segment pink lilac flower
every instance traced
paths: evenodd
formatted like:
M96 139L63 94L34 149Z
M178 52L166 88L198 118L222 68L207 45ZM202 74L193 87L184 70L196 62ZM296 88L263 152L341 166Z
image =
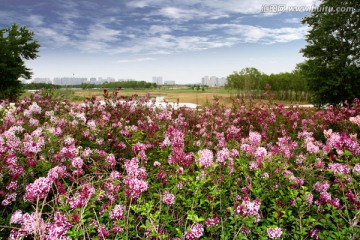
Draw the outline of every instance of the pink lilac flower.
M310 153L318 153L320 151L319 147L315 145L312 141L308 142L306 144L307 151Z
M263 147L258 147L255 152L255 155L257 158L264 159L267 154L267 150Z
M148 189L148 184L146 181L135 178L125 178L124 181L125 185L129 187L130 188L126 190L126 195L135 199L137 199L140 195L140 194Z
M217 153L217 157L216 162L223 163L224 163L224 161L230 158L230 153L228 149L226 148L224 148L218 152Z
M253 161L252 160L249 164L249 169L252 171L258 169L259 166L257 162Z
M198 154L200 155L198 159L194 160L204 166L206 168L210 166L213 162L213 153L212 151L208 149L203 149L205 150L199 150Z
M5 199L1 202L1 205L6 206L11 205L11 203L16 201L17 194L16 192L12 192L14 193L7 194Z
M121 220L123 217L123 208L125 208L121 205L115 205L114 209L112 210L111 210L110 214L110 218L113 220Z
M320 195L319 199L320 203L325 204L325 203L329 203L331 199L331 194L327 192L321 192Z
M86 184L87 185L82 185L81 191L80 192L76 192L74 196L69 199L69 204L72 209L79 208L77 207L82 207L94 194L95 193L95 189L92 185Z
M261 134L257 132L251 132L249 133L249 137L248 139L250 143L250 145L254 146L256 147L260 145L261 141Z
M216 226L219 224L219 217L215 216L214 217L208 218L205 220L205 224L207 227L211 227Z
M75 139L69 136L64 139L64 144L69 146L75 143Z
M360 115L355 116L357 117L351 117L349 118L350 122L352 122L359 126L360 128Z
M50 190L52 182L50 178L41 177L37 179L32 183L27 185L26 188L25 198L30 201L34 201L37 199L43 199L47 195Z
M46 232L45 239L48 240L55 240L59 239L66 240L70 240L70 238L66 236L66 233L72 226L67 220L65 216L61 215L62 214L58 211L56 211L54 215L54 222L46 225Z
M301 154L302 155L298 155L295 160L296 163L300 165L306 160L306 157L305 156Z
M256 218L254 222L256 222L260 221L260 216L259 212L261 203L259 199L257 199L252 202L250 200L246 199L241 203L243 204L235 204L234 210L236 214L244 216L256 216Z
M17 188L17 182L15 181L11 181L6 187L7 190L16 190Z
M163 203L167 204L168 205L173 205L175 202L175 195L170 193L166 191L165 191L162 196L162 199Z
M105 238L109 236L109 233L105 226L101 225L99 225L98 230L98 237L101 238Z
M116 160L114 155L113 154L109 154L106 158L105 161L112 167L114 167L116 164Z
M268 237L272 239L276 238L280 238L283 232L282 232L281 228L268 228L267 231Z
M340 199L338 198L333 198L335 199L331 199L329 203L331 205L337 208L337 209L341 209L342 207L340 203Z
M83 158L87 158L88 157L92 154L92 150L88 147L86 147L82 153L81 155Z
M82 168L83 164L83 160L79 157L74 157L76 158L72 159L72 167L77 168Z
M204 229L202 224L196 223L198 224L194 224L191 228L191 231L186 233L186 239L197 239L201 237L203 235Z
M360 163L356 163L352 170L355 175L359 176L360 174Z
M96 128L96 122L94 120L90 120L87 122L87 126L91 129L92 129L92 130Z
M249 144L244 143L243 145L242 143L240 148L242 152L248 153L252 153L254 150L254 148Z
M124 228L119 226L114 226L111 231L112 233L117 234L124 231Z
M66 173L66 167L64 166L57 166L53 168L48 171L48 173L47 177L53 181L56 179L57 179L65 175Z
M153 164L153 166L157 167L161 166L161 163L157 161L156 160Z
M113 179L120 179L121 177L121 173L115 170L113 170L110 174L110 178Z
M335 174L348 174L350 172L349 165L345 164L335 163L330 163L329 166L330 171L331 171Z
M313 185L313 189L314 189L319 192L323 192L327 191L330 187L329 183L326 181L322 182L318 181Z
M360 205L360 201L353 192L349 189L347 189L345 196L347 197L349 201L357 205Z
M239 151L236 149L232 149L231 152L231 157L238 157L239 155Z
M22 219L23 214L22 214L21 210L17 210L16 212L12 214L10 221L10 224L20 224Z
M26 236L32 234L39 235L37 236L43 235L44 231L45 233L46 226L43 219L41 218L41 214L36 212L34 212L30 214L29 213L21 214L21 212L16 212L13 220L15 224L20 224L21 226L18 232L21 236Z
M183 130L181 130L177 129L172 126L169 126L167 132L167 136L168 136L171 143L172 147L183 148L184 148L184 142L185 134Z
M182 182L178 182L176 185L177 188L181 190L182 188L183 190L183 183Z

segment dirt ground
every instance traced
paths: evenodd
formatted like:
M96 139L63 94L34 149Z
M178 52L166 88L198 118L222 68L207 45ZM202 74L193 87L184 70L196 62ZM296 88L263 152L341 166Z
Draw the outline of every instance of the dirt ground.
M156 97L157 96L162 96L170 102L192 103L200 105L205 105L208 103L212 102L213 98L215 97L219 98L220 102L228 106L231 106L230 94L220 93L195 92L182 92L176 91L172 92L170 91L154 91L150 92L150 96ZM75 91L73 95L85 97L90 97L94 96L102 98L104 92L100 91L88 91ZM146 92L142 91L138 91L126 92L119 92L119 95L131 96L135 94L141 96L145 96Z

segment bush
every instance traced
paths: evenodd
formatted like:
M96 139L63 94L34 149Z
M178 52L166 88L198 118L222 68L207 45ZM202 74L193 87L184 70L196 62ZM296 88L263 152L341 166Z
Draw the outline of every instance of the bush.
M295 106L287 108L281 105L264 106L248 108L244 106L228 109L216 102L207 108L196 110L155 109L150 98L132 98L125 101L120 98L109 99L104 103L92 99L80 104L54 99L49 95L35 94L16 103L16 108L6 112L0 131L0 178L1 226L0 237L13 239L24 237L51 239L131 239L135 238L174 239L350 239L360 238L358 220L360 201L358 196L360 175L358 134L360 102L356 99L353 106L320 110L302 108Z

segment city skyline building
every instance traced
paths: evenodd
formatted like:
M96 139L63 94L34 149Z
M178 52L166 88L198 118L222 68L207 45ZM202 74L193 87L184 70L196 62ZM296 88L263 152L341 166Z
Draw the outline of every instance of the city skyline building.
M221 87L226 85L227 81L228 80L224 77L210 76L204 76L201 80L201 85L206 85L210 87Z
M158 85L163 85L163 77L161 76L154 76L156 77L152 77L152 82L157 84Z

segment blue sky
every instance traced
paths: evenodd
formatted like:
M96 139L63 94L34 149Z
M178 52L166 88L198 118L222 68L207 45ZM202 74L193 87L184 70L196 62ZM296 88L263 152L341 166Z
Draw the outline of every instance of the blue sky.
M0 0L0 27L9 26L15 22L20 26L26 25L35 35L41 46L38 59L26 63L33 71L33 77L60 77L65 76L130 78L149 81L155 76L163 76L164 80L174 80L178 83L198 83L204 75L224 77L245 67L255 67L266 73L274 73L292 71L296 64L304 60L300 51L306 44L304 39L308 28L300 23L301 18L310 12L300 12L264 13L261 8L265 4L286 4L286 6L312 6L316 2L312 0L163 0L103 0L99 1L81 0Z

